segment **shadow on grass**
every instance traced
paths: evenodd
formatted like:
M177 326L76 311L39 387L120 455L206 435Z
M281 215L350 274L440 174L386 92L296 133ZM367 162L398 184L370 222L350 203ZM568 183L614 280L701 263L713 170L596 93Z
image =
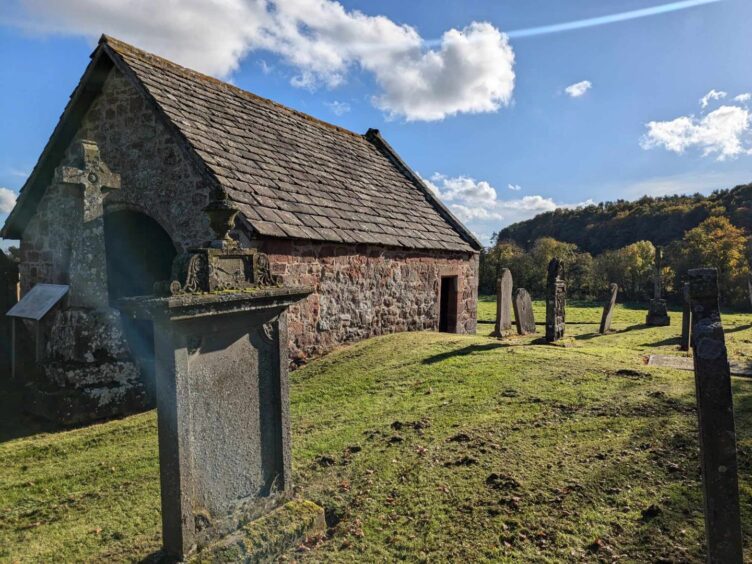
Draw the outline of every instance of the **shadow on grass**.
M0 444L15 439L42 433L47 433L62 430L60 426L28 415L23 410L24 402L23 381L12 381L8 378L0 380Z
M647 347L656 347L674 345L679 345L681 342L681 336L674 336L676 337L671 337L663 340L650 343L645 343L640 346Z
M752 328L752 323L749 324L740 326L732 328L733 329L724 329L724 333L729 334L727 333L732 333L741 331L746 330Z
M484 352L500 348L508 347L509 345L498 343L488 343L490 344L476 345L470 345L466 347L452 351L450 351L429 357L423 360L421 364L434 364L450 358L469 355L480 352Z

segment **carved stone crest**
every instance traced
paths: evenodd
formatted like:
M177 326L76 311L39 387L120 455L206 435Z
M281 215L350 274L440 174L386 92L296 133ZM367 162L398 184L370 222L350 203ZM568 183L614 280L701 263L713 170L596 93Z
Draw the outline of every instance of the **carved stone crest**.
M155 284L155 295L175 295L187 293L203 293L250 289L254 287L280 285L277 277L271 274L268 257L254 249L242 249L228 234L233 224L237 212L227 200L226 196L220 193L205 209L210 218L210 223L218 238L208 243L203 247L194 249L177 257L173 262L171 280Z

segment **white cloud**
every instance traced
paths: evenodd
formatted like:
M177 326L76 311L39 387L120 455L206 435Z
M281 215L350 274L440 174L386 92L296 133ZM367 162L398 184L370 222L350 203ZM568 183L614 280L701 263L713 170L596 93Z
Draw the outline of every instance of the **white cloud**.
M752 93L743 93L734 97L733 100L737 102L744 103L749 102L752 98Z
M724 99L727 95L727 93L723 91L718 91L712 88L706 95L701 98L699 102L702 109L706 109L710 102L710 101Z
M584 80L570 85L565 88L566 94L573 98L579 97L585 94L592 87L592 83L588 80Z
M521 191L522 189L522 187L521 186L517 184L513 184L509 183L507 186L508 189L512 191Z
M646 124L648 131L641 140L641 146L645 149L663 147L668 150L680 154L693 147L701 149L704 156L715 155L720 160L750 152L749 144L750 114L747 109L737 106L724 105L700 118L693 116L682 116L670 121L652 121Z
M488 233L497 231L507 225L533 217L541 213L561 208L571 208L593 204L592 200L575 204L566 204L556 203L553 199L537 195L532 195L506 200L499 199L497 191L489 182L475 179L468 176L449 177L435 172L429 179L423 178L424 183L449 207L451 211L475 233ZM489 238L484 236L479 240L484 241Z
M340 101L336 101L328 102L325 104L336 116L341 116L351 111L351 107L348 103Z
M290 80L294 86L313 89L321 85L335 87L343 83L354 67L372 73L381 91L373 97L373 104L391 116L401 116L409 120L438 120L459 113L491 112L510 102L514 87L514 54L506 35L488 23L471 22L466 28L447 30L438 42L425 42L414 27L396 23L385 16L370 16L356 10L348 11L336 0L173 0L167 3L148 0L67 0L12 0L10 19L30 31L45 33L61 33L96 37L102 32L111 34L184 65L220 77L226 77L238 68L241 60L251 51L262 50L273 53L298 73Z
M4 187L0 187L0 213L10 213L14 207L16 202L17 195L14 191Z
M262 73L266 75L270 74L274 69L273 65L271 65L266 61L263 59L259 59L258 64L261 69Z
M698 170L665 176L656 176L634 181L618 181L603 187L605 193L611 194L610 198L637 199L646 195L654 197L677 194L709 193L714 190L728 188L742 184L749 183L752 178L752 173L746 172L743 167L741 170L706 171Z

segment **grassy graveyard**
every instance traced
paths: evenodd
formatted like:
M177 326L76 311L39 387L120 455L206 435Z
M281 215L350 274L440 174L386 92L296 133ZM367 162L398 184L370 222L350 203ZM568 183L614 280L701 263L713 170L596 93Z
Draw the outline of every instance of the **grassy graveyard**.
M538 336L490 339L495 308L493 298L480 301L478 336L420 333L389 335L346 347L293 373L292 398L295 481L301 494L325 507L330 528L327 537L314 540L287 556L289 560L312 561L546 561L572 560L702 561L703 524L692 372L644 366L644 356L651 353L678 354L681 313L672 310L672 327L645 328L645 307L617 306L610 335L597 335L601 305L570 304L567 311L567 338L557 346L532 344L543 334L544 305L535 302ZM156 417L150 412L121 420L64 432L41 432L0 442L0 562L66 561L141 561L160 547ZM746 557L752 559L752 380L733 377ZM752 315L725 312L723 319L731 357L752 362Z

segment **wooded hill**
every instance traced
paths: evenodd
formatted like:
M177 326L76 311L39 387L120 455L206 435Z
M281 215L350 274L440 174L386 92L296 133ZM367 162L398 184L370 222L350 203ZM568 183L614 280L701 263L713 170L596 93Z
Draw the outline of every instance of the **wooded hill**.
M650 241L657 245L663 246L682 238L687 231L696 227L711 215L724 215L735 225L748 233L752 232L752 183L725 190L718 190L706 197L700 194L668 196L654 198L647 196L635 201L618 200L576 209L559 209L541 214L531 219L508 226L498 234L497 241L513 241L527 249L540 237L551 237L559 241L574 243L582 250L596 256L605 250L618 249L639 241Z

